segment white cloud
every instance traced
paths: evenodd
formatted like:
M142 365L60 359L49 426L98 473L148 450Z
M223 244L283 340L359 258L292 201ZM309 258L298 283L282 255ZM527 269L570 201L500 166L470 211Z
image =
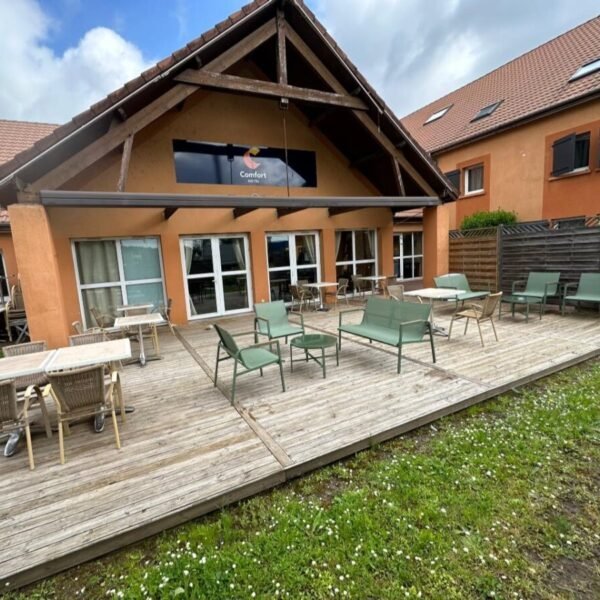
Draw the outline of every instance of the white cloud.
M311 4L332 35L369 81L399 115L403 116L448 93L563 32L598 14L598 0L553 0L551 11L547 0L502 0L498 2L485 2L473 0L311 0Z
M111 29L100 27L89 30L75 47L69 48L61 55L57 55L47 44L49 36L58 25L47 17L37 0L0 0L0 110L0 118L31 120L61 123L69 119L140 73L149 66L139 49Z

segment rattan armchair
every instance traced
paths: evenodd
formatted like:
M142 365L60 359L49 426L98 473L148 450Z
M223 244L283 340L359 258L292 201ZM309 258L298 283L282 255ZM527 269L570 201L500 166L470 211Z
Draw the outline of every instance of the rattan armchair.
M33 342L23 343L10 346L6 346L2 349L5 357L20 356L39 352L43 352L47 350L47 345L45 341L37 341ZM25 390L29 385L40 386L45 386L48 382L45 373L40 373L36 374L28 375L18 377L15 379L17 388L19 390Z
M52 434L49 420L42 397L36 393L34 386L29 386L25 392L22 410L18 409L18 398L16 380L8 380L0 381L0 433L7 433L18 432L23 429L25 430L26 441L29 461L29 466L32 471L35 467L32 445L30 425L31 419L29 412L30 407L36 402L40 402L44 409L42 410L47 436L51 438Z
M27 335L27 321L23 297L21 289L19 285L13 285L11 289L10 298L6 305L5 312L5 316L6 328L9 340L13 342L13 328L17 329L18 332L17 343Z
M338 287L334 290L326 290L324 296L326 304L328 298L332 298L334 303L335 309L337 309L339 300L340 298L344 299L347 305L349 305L348 294L349 280L346 278L340 278L338 281Z
M367 291L372 289L370 282L366 281L362 276L358 275L352 275L352 281L355 294L357 293L363 299L365 299L366 290Z
M49 373L50 386L50 392L55 402L58 417L60 460L61 464L65 464L64 435L70 433L69 423L83 418L94 416L100 412L110 411L114 428L116 446L119 450L121 446L116 416L114 398L115 387L118 375L116 371L112 373L110 384L105 386L104 369L102 365L61 372Z
M485 346L481 328L481 322L489 321L492 327L496 341L499 341L493 319L494 312L500 301L502 296L502 292L498 292L487 296L482 304L472 304L466 309L458 311L453 315L448 334L448 340L450 340L452 331L452 327L455 320L466 319L464 336L467 332L470 319L474 319L477 324L482 347Z
M403 284L398 284L396 283L391 285L387 284L387 293L388 297L398 301L404 301L404 293L405 289Z

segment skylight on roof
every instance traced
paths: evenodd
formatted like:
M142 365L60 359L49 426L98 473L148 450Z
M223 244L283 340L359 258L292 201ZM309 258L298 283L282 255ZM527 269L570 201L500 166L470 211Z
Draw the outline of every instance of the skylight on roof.
M572 81L579 78L584 77L599 70L600 70L600 58L598 58L581 66L571 77L569 81Z
M492 114L498 107L502 103L502 99L481 109L475 116L471 121L475 121L488 116Z
M424 124L427 124L437 120L444 116L450 109L453 106L451 105L448 106L442 109L431 114Z

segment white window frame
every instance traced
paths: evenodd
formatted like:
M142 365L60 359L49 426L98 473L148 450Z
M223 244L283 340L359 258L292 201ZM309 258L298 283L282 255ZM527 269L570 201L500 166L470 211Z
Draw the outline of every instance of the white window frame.
M298 269L307 269L316 268L317 272L317 282L321 281L321 256L320 249L321 239L318 231L272 231L265 234L265 247L267 262L267 273L269 289L269 300L271 300L271 273L290 271L290 278L292 286L298 282ZM288 236L289 240L289 256L290 262L289 266L279 267L269 267L268 242L269 236ZM298 266L296 254L296 236L302 236L304 235L311 235L315 236L315 246L316 264L314 263Z
M2 304L6 304L10 299L10 291L9 276L7 271L5 259L4 254L2 250L0 250L0 258L4 275L7 295L2 295Z
M352 265L352 274L357 275L356 266L362 264L368 264L375 263L374 275L378 277L378 234L377 229L372 229L367 228L363 229L339 229L335 232L352 232L352 253L353 259L349 261L337 261L337 255L336 258L336 273L338 266L345 266ZM356 232L373 232L374 259L364 259L356 260Z
M216 234L208 235L204 234L192 235L187 235L180 237L180 250L182 271L184 279L184 289L186 305L186 309L188 320L197 320L241 314L246 314L252 311L253 307L252 280L252 275L249 250L249 236L243 232L238 234ZM200 240L211 240L211 252L213 264L213 272L208 274L203 273L188 275L186 271L184 241L189 240ZM211 279L215 282L215 296L217 311L212 313L204 313L197 315L191 314L191 302L189 292L188 281L196 279ZM225 310L225 302L222 284L223 277L245 275L247 280L248 308ZM222 271L219 239L244 238L244 257L246 266L246 270ZM219 282L219 293L217 293L217 278Z
M71 242L72 253L77 285L81 319L86 329L91 325L87 321L84 306L82 291L89 289L94 289L116 287L120 287L122 296L123 305L128 305L127 286L154 283L161 283L163 295L163 304L165 304L166 294L162 253L161 240L160 236L124 236L120 237L84 238L73 239ZM81 284L77 259L76 247L76 243L95 242L99 241L103 242L110 241L115 242L117 247L117 261L119 273L119 281L105 283ZM123 264L121 246L121 241L138 240L145 240L150 239L157 240L158 244L159 262L161 277L138 280L125 280L124 268Z
M394 275L396 272L395 263L399 262L400 267L399 271L400 275L398 278L404 281L409 281L422 279L422 275L417 277L405 278L404 275L404 259L411 258L412 270L414 274L415 258L421 258L421 269L423 269L423 231L411 231L409 232L400 232L394 233L394 237L399 237L399 248L400 254L393 257L394 265ZM411 235L411 255L404 255L403 236L406 235ZM421 244L422 250L421 254L415 254L415 234L421 234Z
M483 162L478 164L469 166L464 169L464 194L465 196L482 193L485 191L485 168ZM483 187L479 189L469 190L470 175L470 171L477 168L482 168L482 183Z

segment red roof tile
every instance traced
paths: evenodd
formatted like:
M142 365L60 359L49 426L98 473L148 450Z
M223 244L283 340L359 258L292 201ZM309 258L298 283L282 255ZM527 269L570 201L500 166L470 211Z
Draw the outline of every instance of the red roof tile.
M425 149L431 152L436 152L491 132L496 129L508 126L512 123L596 92L600 92L600 71L573 81L569 81L573 74L583 65L600 57L600 15L498 68L484 76L439 99L403 118L402 122ZM491 115L472 122L476 114L483 108L498 101L503 101ZM448 106L453 106L444 116L425 125L430 115Z
M0 120L0 164L7 162L19 153L31 146L54 131L59 126L54 124L5 120Z

